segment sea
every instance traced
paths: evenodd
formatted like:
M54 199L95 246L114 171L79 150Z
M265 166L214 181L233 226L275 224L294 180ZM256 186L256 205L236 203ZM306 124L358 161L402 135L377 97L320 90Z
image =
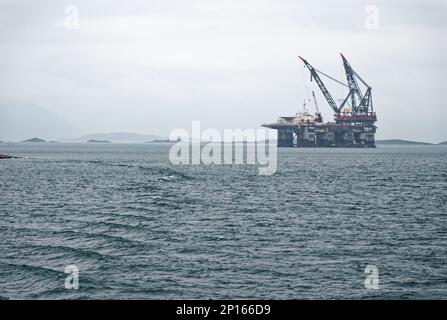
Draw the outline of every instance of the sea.
M447 146L379 146L375 149L323 148L279 148L277 172L270 176L258 175L257 165L173 165L168 159L171 144L0 143L0 153L19 156L19 159L0 160L0 298L5 299L447 299Z

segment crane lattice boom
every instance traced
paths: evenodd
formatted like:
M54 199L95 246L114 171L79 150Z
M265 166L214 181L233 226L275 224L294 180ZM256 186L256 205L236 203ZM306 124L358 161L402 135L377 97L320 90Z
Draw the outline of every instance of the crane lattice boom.
M311 82L314 78L323 95L331 108L334 112L336 122L341 122L350 123L357 122L366 123L364 122L373 123L376 121L376 116L373 110L371 88L353 69L352 67L345 57L341 54L346 77L347 81L347 85L324 73L316 69L303 58L299 57L303 61L305 66L309 69L311 76ZM349 88L348 94L338 107L334 99L319 76L319 73L336 82ZM366 88L366 92L363 94L358 82L358 79ZM351 103L351 109L346 109L344 108L349 99Z

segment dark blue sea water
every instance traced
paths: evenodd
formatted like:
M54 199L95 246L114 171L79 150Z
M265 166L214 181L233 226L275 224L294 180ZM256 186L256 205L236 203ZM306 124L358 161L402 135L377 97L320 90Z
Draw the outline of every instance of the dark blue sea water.
M258 176L256 167L244 165L223 166L174 166L168 162L169 144L22 144L1 143L0 153L17 155L25 158L0 161L0 297L13 299L118 298L126 299L255 298L295 299L308 298L344 299L349 298L418 299L447 298L447 146L380 147L375 149L279 149L277 174L271 176ZM68 264L79 267L79 290L69 290L64 288L65 268ZM369 264L377 266L379 273L379 290L369 290L364 287L365 267Z

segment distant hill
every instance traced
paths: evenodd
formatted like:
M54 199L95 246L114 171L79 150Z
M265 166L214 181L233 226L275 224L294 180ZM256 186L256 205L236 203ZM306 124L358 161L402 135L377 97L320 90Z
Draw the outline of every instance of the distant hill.
M379 145L432 145L432 143L422 142L413 141L397 139L389 139L387 140L376 140L376 144Z
M67 140L73 142L84 142L90 140L102 140L117 143L143 143L148 141L152 141L158 139L162 139L161 137L154 135L148 134L144 134L121 132L114 132L112 133L102 133L90 134L79 137L79 138Z
M442 142L438 143L438 145L447 145L447 141Z
M43 139L39 138L35 137L36 138L32 138L27 140L22 141L22 142L29 143L38 143L47 142Z
M83 133L69 122L60 116L44 108L32 105L12 103L0 102L0 138L4 141L21 141L31 137L43 137L49 140L64 139L78 135Z
M106 140L99 140L91 139L85 142L88 143L111 143L110 141Z

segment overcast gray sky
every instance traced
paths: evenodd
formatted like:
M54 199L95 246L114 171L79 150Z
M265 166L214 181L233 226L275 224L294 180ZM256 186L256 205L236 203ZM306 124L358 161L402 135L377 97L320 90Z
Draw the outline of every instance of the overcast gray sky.
M356 70L373 88L373 101L379 118L377 138L402 138L438 142L447 139L445 92L447 75L446 40L447 18L447 1L361 0L333 1L252 0L74 1L41 0L37 1L0 0L0 111L5 115L13 109L33 110L36 121L45 122L45 114L40 118L34 110L47 110L53 119L64 119L71 124L69 133L64 131L65 124L53 135L63 137L69 134L120 131L150 133L166 136L174 128L190 128L192 120L201 120L203 128L258 128L261 123L275 121L278 116L294 114L307 96L303 76L307 82L309 77L297 57L301 55L318 68L339 78L343 75L339 52L344 53ZM66 25L68 15L65 11L70 4L79 9L79 29L69 29ZM378 29L366 28L372 13L365 10L369 4L378 8ZM326 120L332 120L330 109L319 94L318 100ZM338 86L330 86L338 99L342 92Z

